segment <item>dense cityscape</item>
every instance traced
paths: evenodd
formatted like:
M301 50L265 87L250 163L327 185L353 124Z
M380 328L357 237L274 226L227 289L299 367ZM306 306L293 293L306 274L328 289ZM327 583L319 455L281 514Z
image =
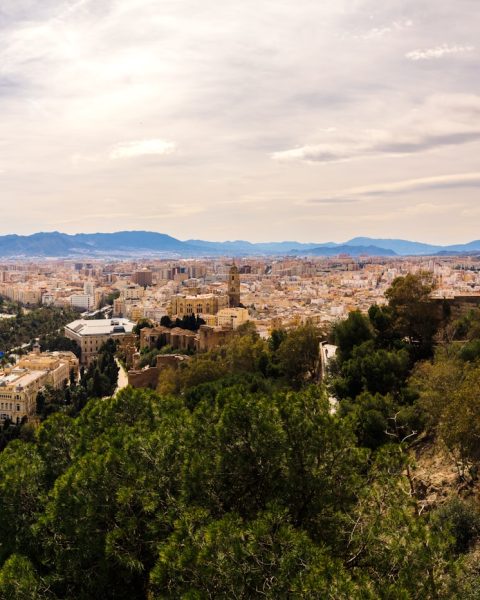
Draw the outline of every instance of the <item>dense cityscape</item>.
M81 259L5 259L0 267L0 560L0 597L5 600L90 598L99 592L104 598L208 598L257 597L261 585L269 598L371 598L474 599L477 579L475 547L480 537L480 514L476 505L480 309L480 260L477 256L381 257L340 255L326 258L270 257Z
M57 330L43 332L44 338L56 334L64 338L51 352L41 352L39 336L25 341L17 348L0 347L4 367L0 374L1 420L16 424L37 418L36 396L46 384L58 389L68 381L72 371L78 379L80 365L88 367L98 359L99 352L105 342L113 338L122 348L122 376L124 381L135 387L157 388L160 369L193 353L210 351L229 342L238 327L249 321L262 338L268 339L274 330L287 330L310 322L325 333L355 310L366 313L370 306L386 304L385 292L396 278L411 274L430 274L433 284L431 299L466 307L465 311L480 304L480 259L476 257L410 257L393 259L340 255L333 258L304 259L291 257L268 259L262 257L177 260L165 259L107 261L95 260L80 262L73 259L28 261L11 261L0 265L0 297L11 313L0 313L0 320L9 321L19 309L26 313L43 307L57 309L77 318ZM64 350L69 339L78 350L77 354ZM165 358L165 348L173 353Z
M480 0L241 0L0 0L0 600L480 600L480 83Z

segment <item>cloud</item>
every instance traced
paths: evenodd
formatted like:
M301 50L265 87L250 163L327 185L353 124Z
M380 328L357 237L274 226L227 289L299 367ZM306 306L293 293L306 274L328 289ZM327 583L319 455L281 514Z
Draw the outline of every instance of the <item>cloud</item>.
M464 46L443 44L441 45L427 49L419 49L408 52L405 56L408 60L417 61L438 59L448 55L469 53L475 50L475 47L471 45Z
M409 194L431 190L470 188L476 188L480 187L480 172L472 172L468 173L454 174L413 179L377 184L346 189L333 194L326 195L324 198L319 198L308 200L312 204L331 204L336 202L340 203L370 200L381 197L404 194Z
M117 144L110 152L110 157L112 160L136 157L150 155L167 155L172 153L175 151L176 147L174 143L160 139L145 139Z
M171 233L182 237L215 236L265 238L265 222L269 222L268 235L280 239L291 235L292 219L305 216L294 237L313 240L321 229L311 215L313 206L298 199L318 198L317 212L332 215L336 236L353 236L357 218L375 213L374 202L357 202L377 196L359 196L357 186L424 176L432 173L471 172L479 169L477 141L480 132L479 83L473 71L478 54L449 54L453 57L469 56L472 60L440 60L442 68L417 68L437 62L411 62L404 53L434 49L445 40L465 47L477 45L480 4L474 0L456 0L455 4L433 0L304 0L301 11L294 0L223 0L96 0L0 0L0 147L2 232L34 231L75 217L75 206L82 206L83 221L64 224L70 231L97 230L100 217L110 211L109 228L165 228L166 202L181 208L183 216L199 207L205 209L191 218L172 216L168 222ZM478 189L463 188L460 201L476 205ZM421 202L435 204L440 193L424 190ZM417 225L443 232L441 218ZM328 164L328 168L302 168L305 162ZM303 165L299 168L287 168L283 160ZM340 230L348 215L351 230ZM105 206L105 198L114 198L117 204ZM474 218L464 221L473 230ZM64 203L70 197L72 209Z
M424 152L445 146L460 145L480 140L480 95L449 94L431 96L422 105L407 112L405 116L390 123L388 128L382 129L351 131L336 129L330 134L325 132L321 135L327 140L321 143L309 144L292 149L274 152L271 156L273 160L285 162L300 161L311 163L326 163L372 157L382 155L405 155Z
M394 220L398 220L406 218L425 217L434 218L440 215L447 215L453 213L458 213L461 208L461 204L457 203L451 203L439 205L436 203L421 203L405 206L396 206L390 211L384 211L376 212L371 215L360 215L357 221L370 223L375 222L387 224Z
M413 26L413 23L411 19L407 19L402 21L394 21L389 25L377 27L372 28L365 33L359 36L354 36L364 40L376 39L380 39L395 32L398 32Z

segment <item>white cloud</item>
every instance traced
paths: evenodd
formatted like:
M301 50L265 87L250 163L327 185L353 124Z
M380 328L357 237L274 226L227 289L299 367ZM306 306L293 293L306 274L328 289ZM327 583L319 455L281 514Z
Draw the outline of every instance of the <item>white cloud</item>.
M410 60L415 61L438 59L448 55L457 54L462 54L472 52L476 49L471 45L464 46L443 44L432 48L424 49L419 49L408 52L405 56Z
M476 188L480 187L480 172L472 172L470 173L465 173L419 178L350 188L320 197L309 201L309 203L318 204L332 204L336 202L343 203L347 201L353 202L358 201L376 199L379 197L403 194L409 194L431 190L468 188Z
M474 73L476 53L470 54L471 60L442 61L442 69L414 68L404 54L410 50L435 49L447 31L461 47L478 46L479 1L457 0L453 4L436 0L303 0L301 6L293 0L201 0L0 0L0 145L2 232L25 232L64 222L68 231L98 230L103 214L110 212L109 228L165 228L166 202L182 208L184 216L198 207L205 209L191 218L169 219L168 232L181 237L227 237L319 239L322 224L311 219L312 204L296 204L296 198L317 198L320 191L331 190L337 197L316 212L331 214L332 235L352 236L359 216L374 214L374 202L357 203L339 194L378 182L420 178L432 173L476 172L480 166L476 142L480 134L480 84ZM327 168L292 168L280 161L327 163ZM479 190L464 188L455 194L475 205ZM422 189L422 202L434 205L443 194ZM71 224L80 204L85 219ZM439 232L440 219L429 219L428 226ZM348 217L351 229L337 230ZM105 206L105 198L115 198L115 205ZM473 230L474 219L465 220Z
M390 34L404 30L413 26L412 20L408 19L401 21L395 21L390 24L385 26L377 27L372 28L365 33L358 37L365 40L376 39L380 39Z
M335 130L330 134L322 132L321 137L325 140L320 143L313 143L287 150L274 152L271 156L274 160L286 162L299 161L310 163L325 163L372 157L383 155L406 155L424 152L445 146L460 145L480 140L480 95L456 94L442 94L427 98L423 104L410 110L401 118L395 118L385 129Z
M151 155L167 155L172 153L175 151L176 147L174 143L160 139L145 139L117 144L110 152L110 157L112 160L128 158Z

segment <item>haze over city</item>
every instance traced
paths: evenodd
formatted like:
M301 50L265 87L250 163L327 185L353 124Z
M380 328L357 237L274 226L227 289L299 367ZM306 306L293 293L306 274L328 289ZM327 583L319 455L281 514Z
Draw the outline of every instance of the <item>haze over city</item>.
M392 0L388 2L330 0L295 3L290 0L232 2L148 0L63 1L3 0L0 9L0 170L1 234L59 230L67 233L145 229L164 232L179 238L322 241L342 241L357 235L405 238L440 244L465 242L478 237L478 188L480 184L480 109L478 29L480 6L477 1Z

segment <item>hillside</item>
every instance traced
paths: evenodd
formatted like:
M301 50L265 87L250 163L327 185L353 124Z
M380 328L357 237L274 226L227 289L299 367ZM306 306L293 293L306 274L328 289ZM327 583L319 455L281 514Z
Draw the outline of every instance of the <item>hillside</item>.
M327 335L310 323L288 330L275 330L268 340L260 338L251 324L244 324L224 347L190 357L181 368L161 371L157 391L127 388L108 399L119 371L114 360L115 343L106 344L101 359L66 389L44 391L38 411L41 426L6 424L1 433L4 449L0 454L0 598L46 600L103 598L132 600L234 598L278 600L285 598L475 600L478 581L478 551L480 547L480 503L478 494L480 411L477 398L480 381L480 310L454 323L430 309L430 281L420 274L396 278L388 292L388 306L372 306L366 315L353 311L328 334L338 347L326 381L318 382L319 341ZM457 332L448 344L439 344L447 327ZM328 398L333 394L339 403L333 412Z
M146 231L122 231L111 233L82 233L70 235L58 232L44 232L21 236L16 234L0 236L0 254L5 257L120 257L137 256L182 257L221 256L253 256L257 255L274 256L291 255L314 256L336 256L340 254L348 254L352 256L395 256L476 253L480 252L480 241L450 246L436 246L403 240L387 239L355 238L342 244L332 242L324 243L301 243L293 241L254 243L242 240L219 242L214 242L195 239L182 241L166 234Z

